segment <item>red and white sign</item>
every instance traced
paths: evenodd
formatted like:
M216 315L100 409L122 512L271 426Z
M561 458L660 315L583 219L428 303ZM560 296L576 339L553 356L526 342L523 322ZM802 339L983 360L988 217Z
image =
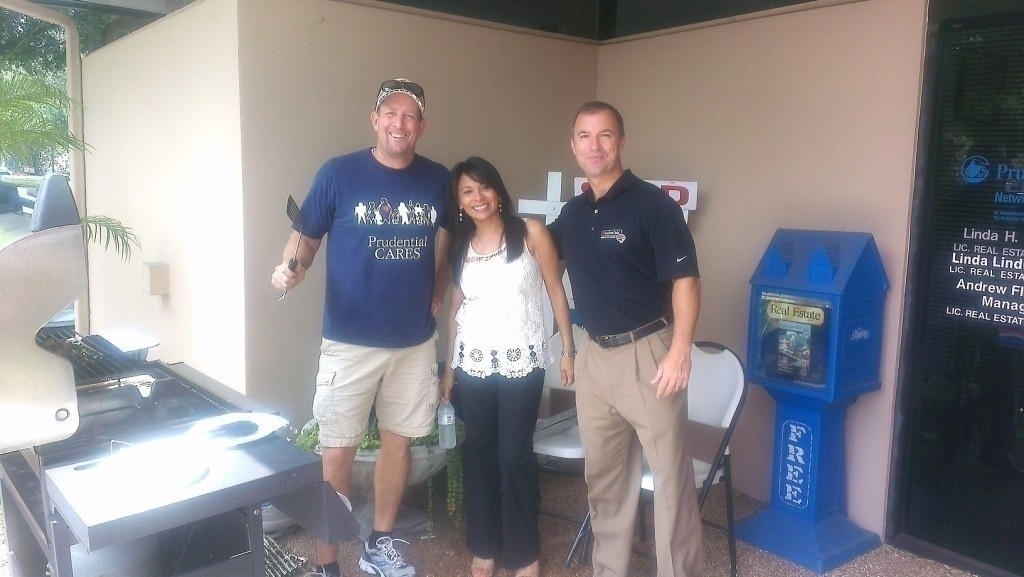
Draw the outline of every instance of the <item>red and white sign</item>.
M667 194L685 211L695 210L697 201L697 190L698 186L697 182L683 181L671 181L647 180L652 184L659 187ZM577 196L583 193L583 184L587 182L586 177L576 177L574 180L574 195Z

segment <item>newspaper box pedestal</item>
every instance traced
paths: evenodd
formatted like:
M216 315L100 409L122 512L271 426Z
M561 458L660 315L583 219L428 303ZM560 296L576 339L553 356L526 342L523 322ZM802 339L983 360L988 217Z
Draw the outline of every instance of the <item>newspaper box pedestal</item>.
M880 389L879 371L884 298L889 286L873 239L870 234L778 229L752 277L747 358L751 380L764 387L776 402L771 506L737 525L737 535L741 539L821 574L879 546L879 536L855 525L846 515L845 412L860 394Z

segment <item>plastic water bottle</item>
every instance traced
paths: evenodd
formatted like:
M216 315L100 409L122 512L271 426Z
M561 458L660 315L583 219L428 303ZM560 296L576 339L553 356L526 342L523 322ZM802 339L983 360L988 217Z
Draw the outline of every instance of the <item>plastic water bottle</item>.
M437 415L440 447L447 450L456 447L456 433L454 408L449 402L444 402L438 406Z

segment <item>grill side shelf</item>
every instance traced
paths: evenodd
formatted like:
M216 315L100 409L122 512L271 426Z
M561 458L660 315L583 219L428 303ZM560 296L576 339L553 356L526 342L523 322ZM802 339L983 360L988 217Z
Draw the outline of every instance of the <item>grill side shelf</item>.
M261 412L271 414L277 414L278 412L258 403L252 399L184 363L174 363L170 364L160 363L164 371L184 382L194 384L196 393L212 404L222 407L227 412L237 411L248 412Z

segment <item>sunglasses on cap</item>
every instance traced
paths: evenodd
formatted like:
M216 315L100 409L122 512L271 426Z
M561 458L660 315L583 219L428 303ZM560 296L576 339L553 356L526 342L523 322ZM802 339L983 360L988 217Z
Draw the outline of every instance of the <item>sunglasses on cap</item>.
M394 93L400 93L407 94L415 100L421 111L421 115L424 111L425 96L423 88L419 85L404 78L398 78L381 83L376 101L375 110L379 108L382 101L390 95Z

